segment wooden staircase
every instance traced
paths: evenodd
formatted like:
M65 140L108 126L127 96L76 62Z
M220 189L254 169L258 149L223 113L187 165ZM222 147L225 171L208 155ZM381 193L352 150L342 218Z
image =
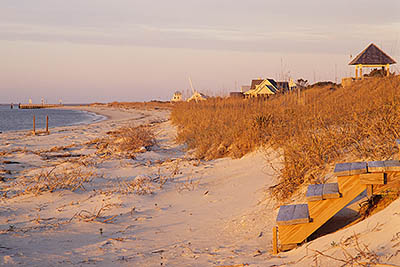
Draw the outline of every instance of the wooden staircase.
M286 205L281 206L277 218L277 226L273 230L273 247L274 253L291 249L296 247L303 242L312 234L336 214L364 191L367 190L368 196L396 186L400 188L400 160L393 160L389 161L378 161L364 162L342 163L336 164L334 173L337 177L337 183L317 184L309 185L306 194L308 204ZM400 145L400 141L395 142Z

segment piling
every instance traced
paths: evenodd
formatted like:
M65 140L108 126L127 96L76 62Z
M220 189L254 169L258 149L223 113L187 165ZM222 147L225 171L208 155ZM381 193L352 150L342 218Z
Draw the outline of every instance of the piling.
M47 114L46 119L46 133L49 134L48 126L49 118Z
M33 134L35 135L36 134L35 125L35 115L33 115Z

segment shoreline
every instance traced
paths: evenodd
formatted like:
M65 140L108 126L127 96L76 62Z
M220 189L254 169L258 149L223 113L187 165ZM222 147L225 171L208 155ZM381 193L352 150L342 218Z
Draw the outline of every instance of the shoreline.
M50 110L69 110L78 111L82 113L84 115L88 117L84 119L84 120L76 122L68 123L61 125L53 126L49 125L49 129L56 130L57 128L64 127L72 127L82 125L89 125L93 124L98 123L112 119L113 118L106 113L108 112L102 112L101 110L97 110L94 108L87 107L83 106L71 107L67 106L65 107L47 108ZM0 134L4 134L16 132L22 132L31 131L31 128L25 128L27 129L7 130L0 131Z

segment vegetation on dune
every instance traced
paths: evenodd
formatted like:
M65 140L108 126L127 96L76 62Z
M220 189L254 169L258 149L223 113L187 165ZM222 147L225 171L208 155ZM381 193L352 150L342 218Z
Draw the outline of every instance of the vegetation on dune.
M279 175L280 182L272 189L274 195L281 200L290 196L302 184L320 181L328 165L342 160L361 159L372 159L381 160L389 158L396 152L394 140L400 136L400 80L398 76L370 79L357 82L347 88L343 88L329 85L315 86L302 92L277 96L265 101L215 98L198 103L181 103L174 106L171 115L172 122L178 126L178 141L187 144L189 149L194 149L197 156L203 159L212 159L226 156L240 157L260 146L270 146L283 153L284 166Z
M106 106L118 108L135 109L157 110L158 109L171 109L173 105L174 104L168 101L160 101L152 100L154 101L144 102L114 102L106 104ZM100 105L102 104L96 103L92 105Z
M130 126L122 127L116 130L107 132L108 136L103 138L92 140L87 144L95 144L97 148L96 154L101 155L101 157L122 157L135 158L135 154L152 146L155 144L155 137L153 132L151 128L147 126L142 125L140 126Z

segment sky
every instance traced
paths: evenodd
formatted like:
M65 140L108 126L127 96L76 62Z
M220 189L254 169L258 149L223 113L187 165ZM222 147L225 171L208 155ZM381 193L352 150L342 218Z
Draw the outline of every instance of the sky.
M353 69L346 64L372 41L400 63L400 0L338 0L332 1L310 0L286 0L282 1L258 0L234 1L230 0L0 0L0 103L26 103L30 98L38 104L43 97L48 103L57 103L60 99L65 103L79 103L125 101L169 100L176 89L189 94L189 76L195 89L210 95L220 95L239 90L241 85L248 85L253 78L273 78L277 80L304 78L311 82L330 80L335 82L354 73ZM390 70L400 72L399 66L395 65Z

